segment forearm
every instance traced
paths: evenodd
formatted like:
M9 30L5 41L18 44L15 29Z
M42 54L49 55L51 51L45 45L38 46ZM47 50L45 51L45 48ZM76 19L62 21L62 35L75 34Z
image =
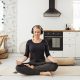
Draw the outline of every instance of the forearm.
M22 63L28 59L26 56L23 56L18 59L16 60L19 61Z
M57 63L57 59L54 57L50 56L46 57L48 58L48 60L54 63Z

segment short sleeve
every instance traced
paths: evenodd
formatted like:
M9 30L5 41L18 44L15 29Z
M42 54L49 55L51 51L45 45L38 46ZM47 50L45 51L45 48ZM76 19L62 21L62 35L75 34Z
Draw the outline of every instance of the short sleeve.
M49 51L49 47L47 42L48 41L44 40L45 46L45 53L47 58L50 54Z
M29 41L27 41L25 51L24 57L25 55L28 59L29 55Z

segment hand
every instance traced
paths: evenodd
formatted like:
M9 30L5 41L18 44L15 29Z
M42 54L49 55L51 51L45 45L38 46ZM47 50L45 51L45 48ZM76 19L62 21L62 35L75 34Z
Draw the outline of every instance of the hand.
M23 63L21 61L17 60L16 61L17 65L21 65Z
M35 67L33 65L25 64L23 64L33 69Z
M54 62L52 63L57 63L57 59L55 57L49 56L48 57L49 61Z

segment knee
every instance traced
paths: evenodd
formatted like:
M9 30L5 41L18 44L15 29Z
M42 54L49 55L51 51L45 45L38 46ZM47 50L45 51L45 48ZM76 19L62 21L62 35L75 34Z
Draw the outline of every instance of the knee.
M16 67L17 72L18 71L20 71L20 68L18 64Z
M58 67L58 64L57 63L53 64L55 65L55 71Z
M56 63L52 63L51 67L53 71L56 71L58 67L58 64Z
M17 65L16 67L16 71L19 72L21 71L22 67L21 65Z

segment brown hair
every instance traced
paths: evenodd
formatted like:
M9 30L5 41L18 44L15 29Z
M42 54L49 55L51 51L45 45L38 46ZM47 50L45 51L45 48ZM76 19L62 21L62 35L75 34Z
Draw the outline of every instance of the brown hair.
M32 35L33 33L33 31L34 27L35 27L41 30L41 34L43 34L43 29L40 25L37 25L33 26L33 27L31 31Z

